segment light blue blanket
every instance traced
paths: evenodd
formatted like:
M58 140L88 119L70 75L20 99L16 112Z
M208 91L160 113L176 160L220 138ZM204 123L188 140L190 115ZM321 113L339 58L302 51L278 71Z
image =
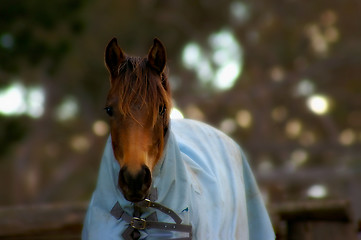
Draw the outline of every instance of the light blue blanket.
M193 228L193 239L198 240L213 239L268 240L275 239L275 237L270 220L257 185L246 158L237 144L223 133L205 124L191 120L172 120L168 139L162 159L157 164L152 173L153 182L152 186L158 190L158 202L176 212L182 219L184 224L191 224ZM121 234L128 225L124 220L115 218L109 213L117 201L128 214L132 216L132 204L125 199L117 186L120 167L113 155L110 137L106 145L101 164L97 185L91 200L84 223L82 240L91 239L122 239ZM160 234L166 234L148 230L142 232L142 239L161 239ZM159 221L166 222L173 222L167 215L158 214ZM145 215L150 214L150 210Z

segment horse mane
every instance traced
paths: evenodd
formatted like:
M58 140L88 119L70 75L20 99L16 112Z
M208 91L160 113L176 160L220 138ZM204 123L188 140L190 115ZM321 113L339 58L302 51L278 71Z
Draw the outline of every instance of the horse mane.
M147 58L133 57L127 57L125 61L120 65L118 77L112 80L112 88L116 93L119 99L119 103L118 108L123 115L131 116L135 120L136 120L132 113L135 108L139 108L146 107L152 116L152 126L155 126L158 116L160 107L165 107L168 114L171 107L171 96L167 76L164 70L158 78L158 74L149 66ZM169 119L167 118L165 124L168 124Z

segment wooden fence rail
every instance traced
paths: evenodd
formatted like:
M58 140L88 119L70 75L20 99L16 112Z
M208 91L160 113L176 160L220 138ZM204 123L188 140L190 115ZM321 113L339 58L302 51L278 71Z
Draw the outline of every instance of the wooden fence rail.
M271 206L270 210L277 235L277 240L321 240L325 239L330 240L357 240L357 228L352 216L352 212L347 201L304 201L302 202L284 203ZM6 207L0 208L0 239L19 240L70 240L81 239L81 233L82 225L88 203L83 202L79 203L57 204L50 204L34 206L24 206Z
M329 240L356 240L357 238L358 227L352 213L351 207L349 201L343 200L321 200L317 201L308 201L283 203L272 207L272 211L278 220L276 226L278 229L278 239L281 240Z
M22 240L37 239L51 240L80 239L80 235L83 221L88 203L71 203L67 204L51 204L31 206L24 206L6 207L0 208L0 239Z

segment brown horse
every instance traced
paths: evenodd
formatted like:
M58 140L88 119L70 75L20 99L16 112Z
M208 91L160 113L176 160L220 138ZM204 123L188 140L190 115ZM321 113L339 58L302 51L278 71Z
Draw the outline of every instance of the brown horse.
M112 39L105 49L105 62L110 74L110 86L105 109L110 118L111 135L106 144L100 167L97 185L88 208L82 235L82 239L122 239L126 240L143 239L180 239L189 240L217 239L274 240L274 235L269 218L256 183L246 158L238 144L223 133L204 123L185 119L170 120L171 98L167 77L165 73L166 58L165 47L156 38L146 58L127 57L117 44L116 39Z
M169 118L169 112L171 108L171 96L166 73L165 72L166 64L166 52L164 46L158 39L154 39L153 45L150 49L147 57L142 58L136 57L129 57L119 48L116 38L113 38L106 47L105 54L105 63L110 75L110 89L107 97L105 109L110 118L110 123L112 144L115 158L120 164L120 169L118 183L126 199L133 202L137 202L143 200L149 193L149 189L152 182L152 170L162 155L165 142L164 138L168 130Z

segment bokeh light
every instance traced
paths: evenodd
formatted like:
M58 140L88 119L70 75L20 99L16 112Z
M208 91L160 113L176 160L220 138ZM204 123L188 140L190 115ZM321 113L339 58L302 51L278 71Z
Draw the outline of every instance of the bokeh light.
M307 193L308 197L313 198L324 198L328 195L328 191L325 185L317 184L312 186L307 190Z
M45 98L45 94L43 89L39 87L28 88L27 101L27 111L28 115L34 118L38 118L42 116L44 112L44 106Z
M186 107L185 111L187 118L195 119L196 120L203 121L205 120L205 116L201 109L197 106L193 104L191 104Z
M291 138L295 138L299 136L301 132L302 128L302 123L297 119L293 119L289 121L286 124L285 130L287 135Z
M221 122L219 127L220 129L221 130L227 134L231 134L236 130L237 126L235 121L231 118L227 118L225 119Z
M288 170L293 171L294 171L300 168L301 167L307 162L308 158L308 153L306 150L302 149L297 149L292 152L291 151L290 159L287 163L287 166Z
M270 71L270 75L271 79L275 82L279 82L283 81L283 80L285 76L285 74L284 69L280 66L274 66Z
M314 113L320 115L326 114L329 110L329 100L326 96L322 95L311 95L307 100L307 105L310 110Z
M75 117L78 112L78 105L77 101L74 97L70 96L67 96L58 107L56 110L56 114L57 120L62 121L66 121L71 119Z
M95 135L100 136L100 137L103 136L107 135L109 131L109 125L104 121L102 120L98 120L93 123L92 129Z
M341 144L346 146L351 145L355 142L357 137L355 131L354 131L351 129L346 129L342 131L339 136L339 141Z
M26 111L26 107L25 98L26 92L25 88L22 84L16 83L15 83L11 85L6 89L0 92L0 112L5 115L17 115L22 114Z
M303 79L298 83L296 91L296 95L303 96L308 96L314 93L315 89L314 83L311 80L307 79Z
M17 81L16 81L3 90L0 91L0 113L4 115L20 115L25 114L33 118L38 118L42 116L44 111L44 107L45 95L43 88L39 87L30 87L26 88L24 85Z
M70 141L70 145L72 148L73 149L78 152L85 152L90 148L90 144L89 140L86 136L82 135L76 135L72 137Z
M170 118L173 119L183 119L184 117L184 116L180 110L174 107L173 107L170 114Z
M210 83L215 89L222 90L231 89L242 72L243 62L243 52L241 47L231 31L227 30L223 30L221 31L210 35L209 40L209 49L202 47L198 44L193 42L187 44L184 48L182 54L182 61L185 67L191 70L195 71L199 80L206 85Z
M239 126L243 128L249 128L251 126L252 122L252 117L251 113L247 110L243 109L245 110L239 110L236 114L236 121Z
M250 17L250 15L249 6L247 5L243 2L237 1L233 1L230 5L230 11L231 15L236 21L239 24L245 23Z

